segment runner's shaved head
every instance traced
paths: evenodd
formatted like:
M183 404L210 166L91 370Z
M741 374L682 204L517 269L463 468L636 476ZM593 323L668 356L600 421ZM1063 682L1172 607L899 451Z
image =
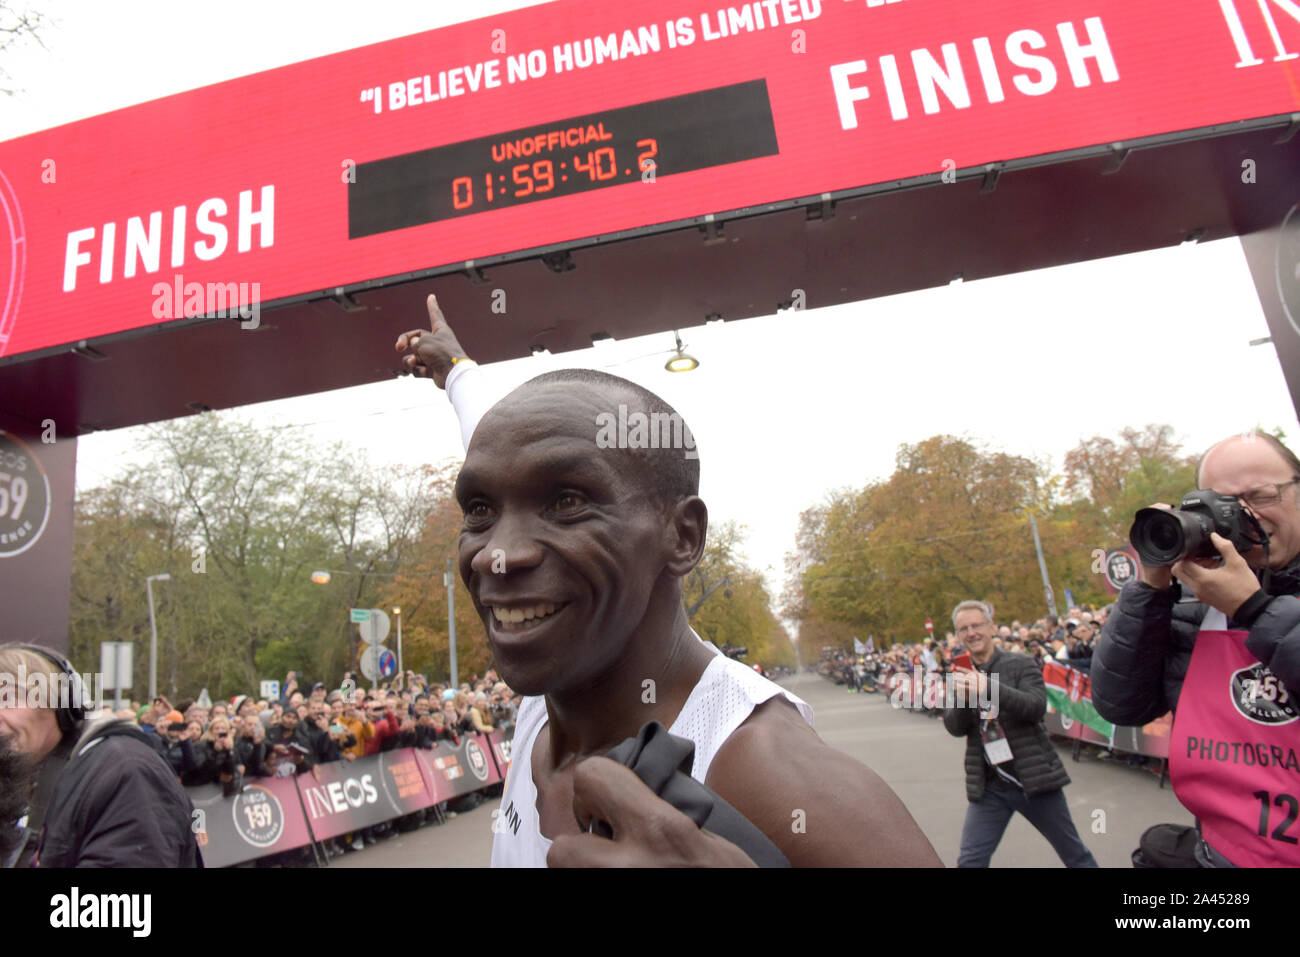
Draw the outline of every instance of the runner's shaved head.
M609 423L611 434L617 432L621 405L625 407L624 421L639 412L658 434L655 439L663 439L658 448L634 446L617 450L637 459L643 472L661 501L668 505L698 494L700 469L693 438L682 417L665 400L632 381L600 371L585 369L566 369L546 373L527 381L499 402L488 415L499 409L503 411L519 405L531 408L549 388L583 389L596 400L591 432L594 448L603 453L611 448L600 443L601 424ZM687 439L675 447L667 440L670 427L663 429L664 423L682 423L676 434Z

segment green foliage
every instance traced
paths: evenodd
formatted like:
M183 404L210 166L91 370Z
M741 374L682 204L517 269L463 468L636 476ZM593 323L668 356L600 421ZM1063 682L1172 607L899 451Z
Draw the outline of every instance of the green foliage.
M170 696L208 687L214 697L250 691L264 678L282 678L289 667L314 679L335 680L354 663L355 629L347 622L348 607L374 607L382 579L415 543L426 503L428 478L421 469L379 476L342 447L320 449L291 434L274 435L274 455L267 455L268 436L235 417L209 413L152 427L141 447L148 465L131 465L113 484L84 493L76 503L71 633L74 661L98 661L98 644L106 639L136 642L134 697L147 695L150 628L144 578L166 572L171 579L153 583L159 642L158 687ZM310 573L319 568L336 570L330 585L313 584Z

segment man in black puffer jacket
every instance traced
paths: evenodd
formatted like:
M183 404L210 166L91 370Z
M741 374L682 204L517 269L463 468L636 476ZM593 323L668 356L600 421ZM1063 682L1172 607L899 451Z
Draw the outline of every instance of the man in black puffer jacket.
M973 706L945 708L943 722L951 735L967 738L965 763L968 804L958 867L987 867L1013 814L1019 811L1045 836L1068 867L1097 867L1097 863L1079 837L1061 789L1071 782L1041 722L1046 711L1046 692L1040 669L1031 657L997 649L992 642L996 630L991 609L983 602L963 601L953 611L954 629L969 651L976 671L961 669L957 672L958 694ZM992 702L992 714L980 706L980 702Z
M1176 793L1205 829L1206 845L1198 847L1198 862L1221 866L1234 859L1249 866L1270 863L1292 866L1297 828L1286 834L1280 810L1269 828L1260 823L1258 794L1275 792L1285 799L1298 766L1293 731L1300 688L1300 464L1300 460L1273 436L1256 432L1233 437L1211 447L1196 470L1198 487L1238 497L1268 536L1268 552L1257 546L1242 554L1224 537L1211 538L1223 560L1183 560L1170 567L1142 566L1140 579L1126 585L1106 622L1092 662L1093 703L1103 718L1120 725L1142 725L1172 710L1177 713L1171 739L1170 772ZM1204 649L1205 676L1197 679L1201 694L1184 701L1199 631L1212 610L1219 621L1205 626L1218 633ZM1246 636L1237 660L1228 666L1213 664L1224 631ZM1208 838L1216 831L1219 844L1209 847Z
M34 762L35 781L14 867L202 867L195 833L192 804L167 761L156 752L140 729L121 719L88 716L82 686L74 680L71 665L56 651L38 646L0 644L0 675L27 674L17 693L26 695L28 707L0 707L0 734L9 739L7 744Z
M1300 694L1300 597L1300 526L1300 460L1273 437L1259 432L1223 441L1206 453L1198 470L1198 485L1225 494L1243 494L1258 501L1259 488L1278 487L1281 499L1252 509L1270 538L1269 565L1272 569L1266 592L1258 578L1264 561L1262 548L1243 556L1253 572L1228 567L1206 570L1182 563L1172 568L1143 568L1141 578L1126 585L1107 620L1093 658L1092 689L1094 706L1105 719L1120 725L1142 725L1176 708L1200 626L1211 604L1225 612L1237 627L1249 629L1248 649L1295 694ZM1172 579L1179 570L1202 580L1198 586L1205 603Z

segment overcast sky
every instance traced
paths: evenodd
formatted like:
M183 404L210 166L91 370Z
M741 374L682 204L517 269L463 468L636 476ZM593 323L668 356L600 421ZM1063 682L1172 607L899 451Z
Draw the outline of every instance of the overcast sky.
M671 332L554 357L520 359L485 368L498 395L546 369L581 365L609 369L660 393L686 417L700 448L703 496L715 520L735 519L749 528L747 555L778 597L800 513L834 489L889 477L898 445L942 433L964 435L996 449L1044 458L1059 470L1064 453L1082 438L1152 422L1173 423L1189 452L1256 425L1282 427L1293 441L1300 433L1274 348L1247 344L1269 333L1237 240L1175 248L963 284L844 306L682 330L682 338L702 365L693 373L673 375L663 370ZM419 2L172 2L62 0L27 4L58 16L36 45L6 56L5 66L22 91L2 101L0 140L177 92L344 49L534 4L499 0ZM436 462L462 456L458 428L446 399L428 381L401 380L248 407L241 411L267 430L295 423L326 441L344 440L380 463ZM78 446L78 487L110 480L139 436L129 429L83 437Z

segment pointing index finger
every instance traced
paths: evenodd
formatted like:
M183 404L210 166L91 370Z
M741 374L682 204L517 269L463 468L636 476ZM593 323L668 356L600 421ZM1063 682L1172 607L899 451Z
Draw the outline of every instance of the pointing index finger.
M431 331L437 331L440 326L446 326L446 320L442 313L435 295L431 293L427 298L426 302L430 323Z

